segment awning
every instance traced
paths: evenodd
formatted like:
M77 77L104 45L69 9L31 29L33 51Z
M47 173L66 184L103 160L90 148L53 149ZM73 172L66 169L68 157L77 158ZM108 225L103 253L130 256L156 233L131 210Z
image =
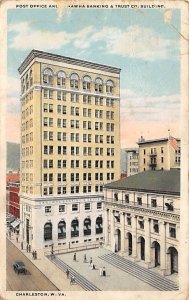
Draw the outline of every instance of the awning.
M14 221L10 224L13 228L15 228L20 224L20 220L16 220Z

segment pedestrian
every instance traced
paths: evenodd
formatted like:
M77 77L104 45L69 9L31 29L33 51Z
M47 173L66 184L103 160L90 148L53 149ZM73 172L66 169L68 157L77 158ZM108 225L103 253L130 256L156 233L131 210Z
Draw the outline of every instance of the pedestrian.
M31 252L31 245L28 246L28 251Z
M103 272L103 276L106 276L106 270L104 266L102 270Z
M76 261L76 253L74 253L73 260Z
M21 250L23 250L23 242L21 242Z
M100 276L104 275L103 274L102 266L101 268L100 266L100 270L99 273L100 271Z
M84 255L84 263L86 263L87 262L86 255L85 253Z
M34 259L37 259L37 251L35 249L34 254L35 252L34 256Z
M18 236L16 236L16 241L18 244Z
M29 250L29 245L27 243L26 249L28 253Z
M69 270L68 269L66 270L67 280L69 277Z
M70 278L70 284L74 284L75 282L75 278L76 277L72 276Z
M90 266L92 263L92 257L90 257Z
M33 249L32 254L33 259L35 259L35 251Z

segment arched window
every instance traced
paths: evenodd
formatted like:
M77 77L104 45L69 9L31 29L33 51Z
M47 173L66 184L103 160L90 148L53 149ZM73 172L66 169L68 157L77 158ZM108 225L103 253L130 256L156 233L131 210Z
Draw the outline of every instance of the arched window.
M61 239L66 238L66 222L64 221L60 221L58 224L58 239Z
M74 219L71 223L71 237L78 237L79 235L79 223L78 219Z
M76 74L72 74L70 78L70 87L76 89L78 89L79 81L79 76Z
M91 235L91 219L90 218L86 218L84 221L84 236L87 235Z
M21 90L23 94L25 91L25 80L23 79L21 83Z
M52 224L53 223L49 222L45 224L44 227L44 239L45 241L50 240L52 240Z
M114 84L112 80L108 80L106 83L106 92L109 93L113 93L113 90Z
M30 88L33 84L33 73L31 69L30 72L29 78Z
M66 75L63 71L59 71L57 75L57 85L60 86L65 86L66 79Z
M91 83L91 78L88 76L84 76L83 79L83 90L85 90L90 91Z
M29 87L29 78L27 73L26 78L26 91Z
M53 72L49 69L45 69L43 73L43 83L48 84L52 84L53 80Z
M103 91L103 82L101 78L96 78L95 83L95 91L98 92L102 93Z
M96 223L96 234L101 234L103 231L103 220L101 216L99 216L98 218L97 216Z

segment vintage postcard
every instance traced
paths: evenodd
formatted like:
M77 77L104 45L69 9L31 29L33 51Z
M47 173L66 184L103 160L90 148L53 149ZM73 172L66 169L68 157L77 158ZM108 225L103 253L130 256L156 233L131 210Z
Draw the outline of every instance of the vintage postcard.
M1 170L3 175L1 182L1 271L0 298L5 299L113 299L160 299L187 299L189 292L189 243L188 158L188 36L188 1L182 1L42 1L18 1L1 1L0 11L1 49L1 75L0 84L1 106Z

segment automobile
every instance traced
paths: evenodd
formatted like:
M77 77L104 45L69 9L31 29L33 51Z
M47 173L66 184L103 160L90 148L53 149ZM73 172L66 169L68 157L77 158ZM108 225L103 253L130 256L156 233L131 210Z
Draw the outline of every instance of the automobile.
M27 272L26 268L23 262L21 261L15 261L13 265L13 268L14 270L17 274L22 273L26 274Z

